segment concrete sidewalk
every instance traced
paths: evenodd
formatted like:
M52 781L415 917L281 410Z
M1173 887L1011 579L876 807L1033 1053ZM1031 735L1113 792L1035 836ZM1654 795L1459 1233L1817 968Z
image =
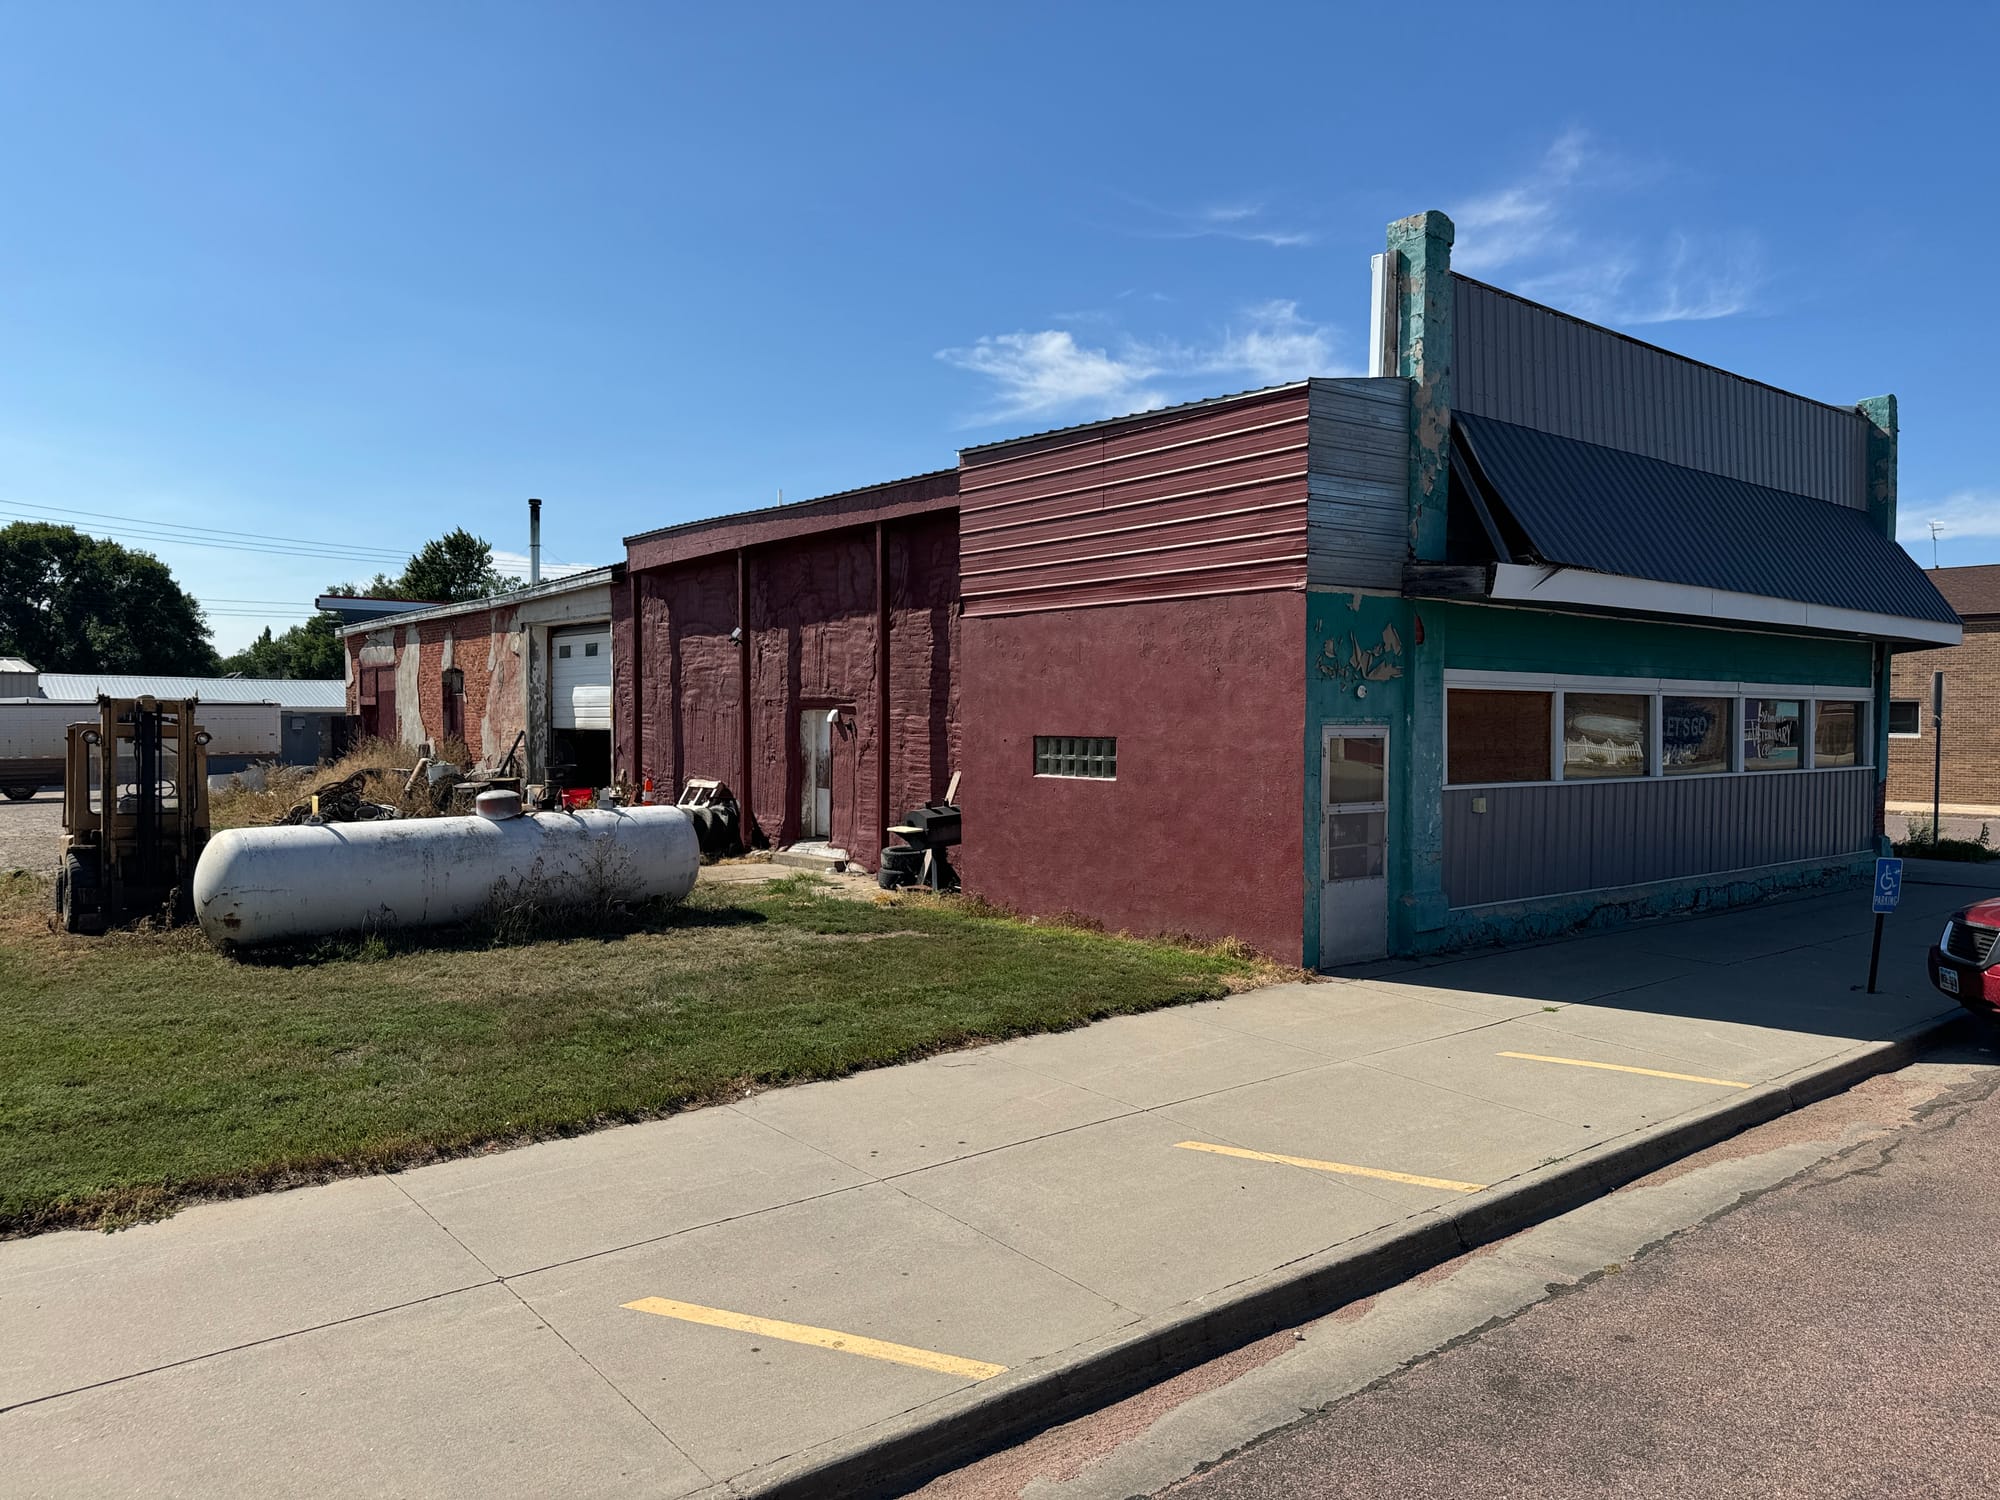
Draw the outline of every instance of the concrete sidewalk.
M71 1232L0 1244L0 1444L8 1493L740 1494L814 1488L837 1471L843 1491L1143 1378L1420 1268L1891 1061L1888 1047L1956 1016L1923 976L1922 953L1965 889L1911 885L1884 947L1882 994L1864 995L1870 920L1865 890L1449 962L1392 967L991 1046L557 1143L186 1211L170 1221L108 1236Z

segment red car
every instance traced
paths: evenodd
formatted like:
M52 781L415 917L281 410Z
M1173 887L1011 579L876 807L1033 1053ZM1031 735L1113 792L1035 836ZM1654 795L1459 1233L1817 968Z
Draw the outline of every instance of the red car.
M1929 951L1928 966L1931 982L1940 991L1957 999L1966 1009L1982 1017L2000 1019L2000 897L1981 901L1950 916L1937 945Z

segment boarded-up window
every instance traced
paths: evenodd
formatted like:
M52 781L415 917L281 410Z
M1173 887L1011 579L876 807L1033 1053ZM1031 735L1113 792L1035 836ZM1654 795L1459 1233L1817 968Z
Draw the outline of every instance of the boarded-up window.
M445 737L463 740L464 734L464 682L462 670L454 667L442 671L442 732Z
M1448 779L1452 784L1545 781L1551 778L1552 695L1545 692L1528 692L1451 689L1447 697Z

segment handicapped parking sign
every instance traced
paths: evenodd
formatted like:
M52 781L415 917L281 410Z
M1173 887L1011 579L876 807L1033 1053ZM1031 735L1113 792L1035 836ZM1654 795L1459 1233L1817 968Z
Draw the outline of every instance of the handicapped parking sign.
M1877 914L1892 914L1898 906L1903 880L1903 860L1899 858L1883 857L1876 860L1872 910Z

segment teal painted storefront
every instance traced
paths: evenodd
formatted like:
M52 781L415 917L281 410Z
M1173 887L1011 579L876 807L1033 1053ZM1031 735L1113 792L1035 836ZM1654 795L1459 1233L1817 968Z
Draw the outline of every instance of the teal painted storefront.
M1319 963L1323 861L1322 744L1329 726L1380 726L1389 732L1387 887L1389 951L1407 956L1539 935L1695 907L1739 903L1776 890L1857 878L1866 857L1846 856L1788 863L1757 871L1722 871L1612 891L1571 892L1471 909L1453 908L1444 885L1446 672L1502 672L1614 678L1777 683L1874 690L1873 734L1875 778L1885 761L1878 647L1865 641L1360 593L1316 591L1308 595L1305 776L1305 952L1308 965Z

